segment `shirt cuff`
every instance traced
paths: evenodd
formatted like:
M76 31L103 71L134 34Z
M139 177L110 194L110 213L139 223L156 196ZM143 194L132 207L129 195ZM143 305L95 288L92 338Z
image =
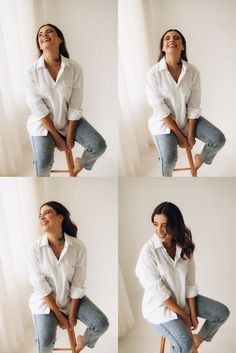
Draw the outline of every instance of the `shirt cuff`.
M83 113L81 109L76 109L68 108L67 119L70 120L78 120L82 117L82 113Z
M154 109L154 113L155 117L159 120L161 120L166 117L170 115L170 110L165 103L160 103L162 104L157 104Z
M85 288L80 288L72 286L71 288L70 297L74 299L78 299L83 297L85 294Z
M52 292L52 289L48 283L43 284L45 285L41 285L38 287L34 287L35 292L41 297L39 298L42 298L48 295Z
M186 298L190 298L194 297L198 295L198 286L194 285L192 286L186 286Z
M200 117L201 113L201 109L197 109L191 108L187 110L187 118L190 119L198 119Z

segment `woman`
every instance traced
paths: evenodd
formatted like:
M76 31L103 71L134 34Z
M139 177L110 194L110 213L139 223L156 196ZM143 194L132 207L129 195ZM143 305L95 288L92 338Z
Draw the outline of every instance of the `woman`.
M51 24L47 24L40 27L37 33L36 39L39 55L39 59L30 66L26 71L27 103L31 111L27 126L31 137L34 156L34 162L37 176L50 176L50 172L52 167L55 147L61 151L70 150L74 147L75 141L82 145L85 149L81 158L77 157L75 160L74 177L83 169L91 170L95 162L104 152L106 148L106 144L103 138L82 116L83 77L81 67L75 62L70 59L63 34L57 27Z
M216 332L229 316L229 310L225 305L203 296L199 294L195 281L195 268L193 254L195 246L192 241L191 231L186 226L182 214L177 206L169 202L164 202L156 207L151 217L155 232L153 236L144 246L141 251L136 268L136 273L145 291L143 299L142 308L144 317L151 323L154 329L171 341L173 348L172 353L190 353L194 342L197 348L204 341L211 341ZM198 317L206 319L199 333L192 336L190 330L198 328Z
M149 120L149 128L153 137L154 142L159 152L162 174L164 176L171 177L177 160L177 146L184 148L189 147L191 150L195 143L197 138L205 143L205 145L201 153L194 156L194 160L196 171L204 164L202 163L211 164L218 151L222 148L225 143L225 137L221 131L200 115L200 79L199 72L194 65L188 63L186 51L186 42L184 36L177 30L170 29L163 34L160 43L160 53L158 63L152 67L148 74L148 80L146 92L148 97L148 101L153 109L153 114Z
M63 329L73 328L76 324L78 319L88 326L83 336L79 335L77 338L77 344L76 351L79 352L86 346L93 348L97 340L107 329L109 324L106 317L85 295L85 290L84 285L86 274L86 250L84 245L80 240L76 238L77 230L77 226L71 221L69 211L61 204L55 201L51 201L41 205L39 217L44 236L35 242L30 250L30 278L34 291L30 298L30 307L32 312L36 333L36 340L39 353L51 353L56 340L56 330L58 325Z

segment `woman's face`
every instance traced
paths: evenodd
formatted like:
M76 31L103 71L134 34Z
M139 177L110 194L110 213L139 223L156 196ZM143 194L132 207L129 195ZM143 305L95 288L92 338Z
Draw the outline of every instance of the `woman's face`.
M62 215L58 215L55 210L51 207L47 205L45 205L40 209L40 213L39 216L41 226L44 232L57 231L61 229L62 225L63 217Z
M62 39L59 37L58 36L55 30L51 27L47 25L41 28L38 34L38 41L40 49L43 51L46 49L54 48L55 49L59 49L60 44L62 43Z
M162 243L168 244L170 243L172 239L172 235L168 234L166 227L167 227L167 218L165 215L161 214L156 214L154 217L154 223L153 221L154 226L154 230L158 237Z
M183 44L182 39L178 32L174 31L171 31L166 33L163 40L163 44L162 51L163 51L167 54L176 53L180 55L181 55L181 51L185 49Z

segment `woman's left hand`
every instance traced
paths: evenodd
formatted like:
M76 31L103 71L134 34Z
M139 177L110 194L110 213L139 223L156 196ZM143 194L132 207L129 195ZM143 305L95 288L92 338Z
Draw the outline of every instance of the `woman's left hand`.
M77 321L74 317L70 317L69 315L68 322L69 320L69 325L70 329L72 329L76 326L77 322Z
M67 148L70 150L74 147L75 143L76 142L72 139L68 139L67 137L66 142Z
M198 320L197 316L193 315L191 315L191 320L193 328L193 329L197 329L199 323Z
M189 135L187 139L188 141L188 145L190 149L192 149L196 142L196 140L194 136L190 135Z

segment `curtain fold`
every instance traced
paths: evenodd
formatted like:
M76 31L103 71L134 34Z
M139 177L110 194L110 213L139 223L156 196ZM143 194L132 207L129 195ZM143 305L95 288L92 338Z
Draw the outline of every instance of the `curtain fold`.
M118 320L119 326L119 337L124 336L134 325L134 319L131 307L129 301L125 285L120 267L119 268L119 275L118 279L119 287L119 304L118 302L119 308Z
M119 51L118 74L118 92L121 110L121 116L119 124L120 142L120 153L119 157L120 163L120 176L136 175L141 165L140 153L148 150L151 138L147 126L147 121L151 111L147 103L145 94L146 80L146 75L151 65L150 54L150 44L145 15L143 0L119 0L118 7L118 43Z
M0 251L0 279L1 283L0 296L0 352L5 353L22 352L22 348L25 338L25 330L27 325L31 324L31 315L28 306L28 301L31 290L28 278L28 250L32 242L39 237L40 231L38 221L39 198L37 194L38 184L42 182L32 178L1 178L0 183L0 240L1 244Z

